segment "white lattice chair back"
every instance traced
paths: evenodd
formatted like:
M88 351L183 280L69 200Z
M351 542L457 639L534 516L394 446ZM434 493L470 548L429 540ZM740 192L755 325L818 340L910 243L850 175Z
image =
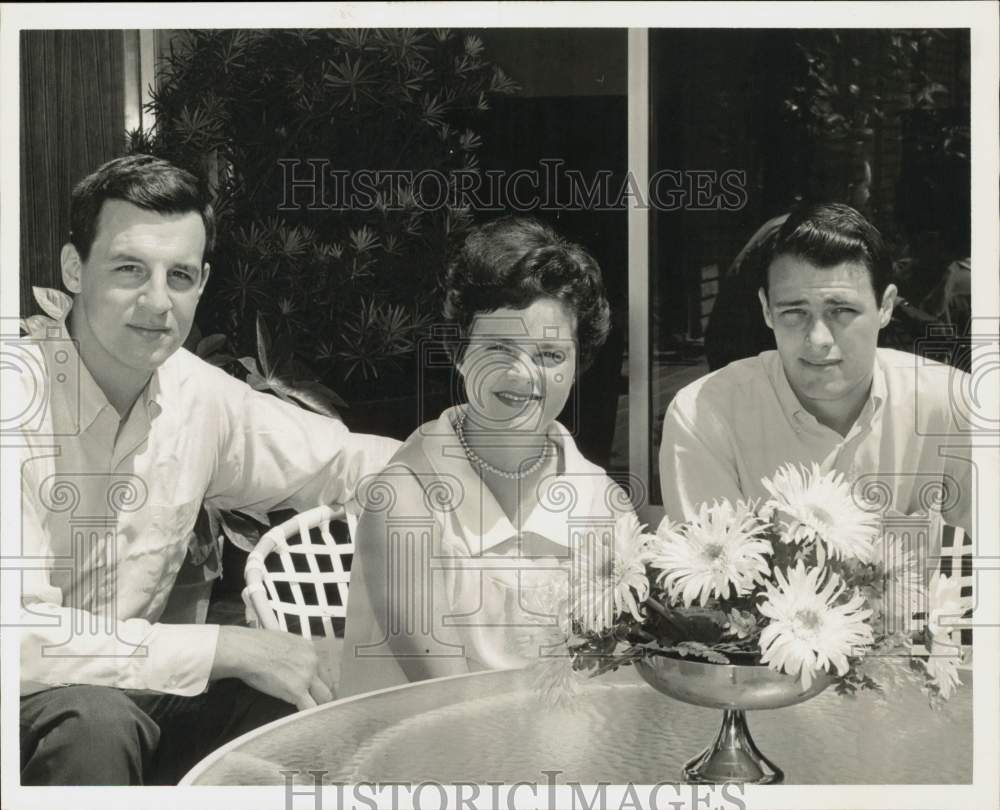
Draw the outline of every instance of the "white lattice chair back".
M319 506L296 515L265 533L249 556L245 568L246 586L243 593L249 622L264 628L298 633L307 638L313 638L312 624L322 626L322 636L334 637L333 619L346 619L350 570L344 563L353 558L357 517L349 512L338 511L328 506ZM334 536L331 525L335 520L347 523L349 542L339 542ZM268 570L266 560L273 553L281 563L281 570ZM288 542L297 536L299 542Z

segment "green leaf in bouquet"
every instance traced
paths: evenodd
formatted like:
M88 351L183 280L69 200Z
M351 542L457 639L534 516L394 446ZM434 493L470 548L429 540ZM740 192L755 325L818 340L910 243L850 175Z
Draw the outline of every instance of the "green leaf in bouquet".
M723 642L713 645L712 649L731 657L736 656L744 658L749 656L754 659L751 663L759 663L760 653L758 646L759 633L751 638L728 642ZM743 661L739 661L736 663L748 663Z
M726 611L716 608L710 607L692 606L676 608L676 612L689 619L706 620L723 628L729 621L729 616Z
M628 648L619 654L607 656L602 660L595 660L596 669L589 677L597 677L608 672L614 671L623 666L627 666L642 658L648 654L647 650L639 644Z
M695 607L675 609L675 620L683 629L685 641L702 642L709 644L716 643L723 637L728 620L728 615L724 611Z
M672 646L669 650L683 657L693 657L702 659L712 663L725 665L731 663L728 657L715 649L699 642L689 641L684 641Z
M777 539L772 542L773 554L770 562L773 576L774 569L787 569L794 568L797 562L804 554L803 548L799 545L794 543L787 543Z
M667 608L654 599L649 597L645 604L649 610L649 616L645 625L650 632L658 641L669 642L676 640L684 640L684 626L677 621L673 611Z
M758 617L751 611L734 608L731 609L724 628L727 636L728 635L738 639L746 639L759 637L760 631Z
M655 640L655 636L643 627L643 623L633 618L628 614L624 614L623 618L611 629L616 639L620 642L631 644L637 644Z
M664 607L654 600L647 600L646 605L652 608L645 628L659 639L666 642L694 641L712 644L720 641L723 637L728 617L724 612L706 608L680 608Z
M883 692L882 687L873 679L867 675L859 671L857 667L851 666L843 676L836 677L835 689L838 694L842 696L853 696L860 691L870 691Z

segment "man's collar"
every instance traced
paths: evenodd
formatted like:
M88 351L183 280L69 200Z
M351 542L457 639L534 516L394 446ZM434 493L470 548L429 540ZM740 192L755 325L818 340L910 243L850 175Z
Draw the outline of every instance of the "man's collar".
M779 403L787 418L791 423L796 424L806 418L811 416L805 409L790 385L781 360L780 354L774 349L763 354L761 358L766 372L778 397Z
M21 320L21 326L31 337L39 340L44 351L55 349L68 351L78 375L64 375L62 381L57 377L57 382L63 382L71 386L78 380L78 391L63 390L65 402L57 406L77 409L79 416L79 428L81 432L90 427L104 408L113 408L104 392L99 386L80 356L77 342L71 337L66 322L72 310L74 298L61 291L49 288L32 287L36 302L46 315L34 315ZM163 388L160 378L160 369L156 369L139 396L151 419L161 412ZM58 390L49 380L52 393ZM54 358L48 357L50 364Z
M817 423L815 417L806 410L790 385L779 354L775 349L762 354L763 365L775 391L782 409L790 423L797 425ZM883 369L876 351L871 388L867 399L855 423L861 420L872 420L881 409L886 399L887 386Z

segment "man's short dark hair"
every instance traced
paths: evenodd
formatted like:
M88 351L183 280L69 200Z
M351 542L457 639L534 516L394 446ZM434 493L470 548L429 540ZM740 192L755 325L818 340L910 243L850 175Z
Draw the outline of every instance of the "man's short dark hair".
M607 336L610 324L610 309L605 295L600 269L595 259L581 246L563 239L550 228L533 219L511 217L484 224L471 230L450 260L444 284L445 292L444 316L458 326L460 339L448 345L453 361L460 362L475 316L502 308L523 309L540 299L553 299L562 303L575 318L580 370L588 368Z
M215 218L206 187L191 173L165 160L148 155L137 154L111 160L80 181L72 191L70 214L70 239L83 261L87 260L95 238L101 208L106 200L121 200L146 210L167 214L200 213L206 232L205 258L209 255L214 245L215 231Z
M847 262L861 263L867 268L876 299L880 304L885 290L892 279L893 271L891 258L887 247L879 232L865 217L852 207L841 203L822 203L807 205L795 210L769 240L765 248L770 258L761 264L761 285L766 296L768 292L770 265L780 256L787 255L799 257L820 268L829 268Z

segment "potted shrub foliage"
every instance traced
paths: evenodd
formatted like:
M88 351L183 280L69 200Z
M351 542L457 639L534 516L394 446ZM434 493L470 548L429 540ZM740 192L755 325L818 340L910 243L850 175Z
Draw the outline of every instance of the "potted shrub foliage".
M421 374L422 352L439 311L438 279L443 271L448 240L470 223L470 212L455 191L460 173L467 179L478 173L476 120L496 96L513 93L517 86L486 56L483 41L474 34L445 30L201 30L176 32L158 65L157 86L150 105L156 130L129 132L128 151L156 154L198 173L210 183L219 224L210 280L198 310L198 325L187 347L253 385L299 405L345 419L352 429L405 437L436 398L449 396L447 377ZM245 549L255 542L266 516L218 514L205 509L192 557L198 565L215 558L223 534Z

